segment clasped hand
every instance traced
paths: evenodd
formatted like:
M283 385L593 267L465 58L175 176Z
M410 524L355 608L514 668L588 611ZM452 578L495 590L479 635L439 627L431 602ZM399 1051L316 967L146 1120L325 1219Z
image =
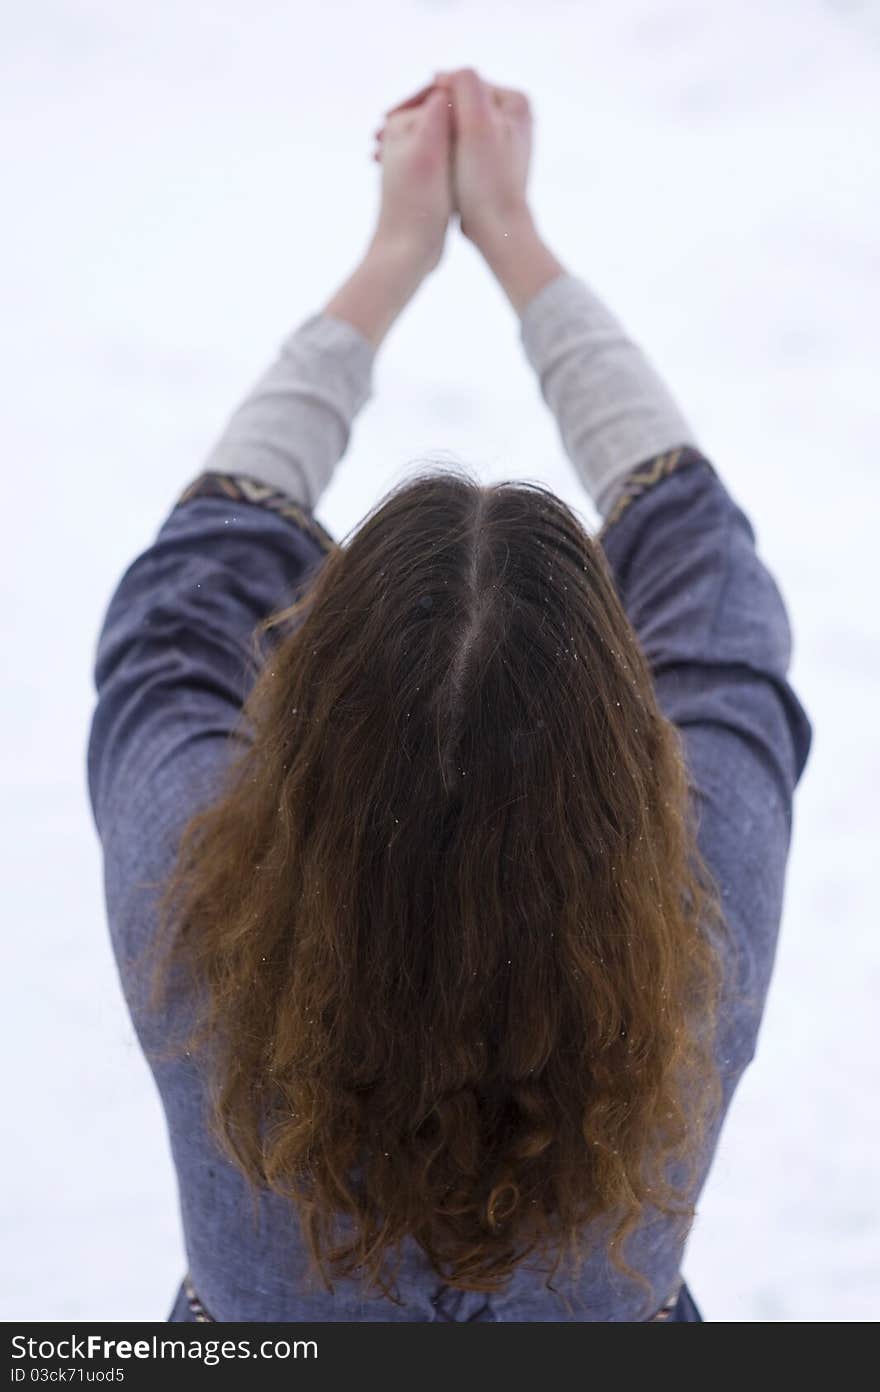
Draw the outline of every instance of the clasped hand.
M437 74L432 82L385 113L385 125L376 132L378 147L374 154L382 173L381 202L375 240L404 250L426 274L435 268L442 257L450 218L457 212L462 233L483 252L527 211L526 194L532 143L532 119L529 101L522 92L488 84L471 67Z

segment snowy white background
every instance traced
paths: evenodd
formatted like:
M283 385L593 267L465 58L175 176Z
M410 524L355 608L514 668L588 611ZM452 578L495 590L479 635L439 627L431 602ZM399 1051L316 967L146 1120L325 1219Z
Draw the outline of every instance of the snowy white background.
M880 986L876 872L880 688L877 564L880 475L877 332L880 321L880 9L868 0L751 0L747 3L421 0L305 5L259 0L200 3L34 0L7 10L2 38L3 352L3 838L4 1093L0 1318L164 1318L183 1269L174 1184L160 1108L125 1014L104 926L100 855L86 800L84 763L94 638L112 587L194 473L229 413L293 325L323 306L366 246L376 202L377 168L367 157L382 110L443 68L467 64L531 94L538 119L532 196L541 230L566 264L597 287L662 368L727 483L747 510L790 607L795 634L794 682L817 728L812 759L799 791L780 952L758 1054L731 1109L684 1270L708 1321L869 1320L880 1314L876 1009ZM514 316L472 249L454 237L443 266L394 330L377 362L376 389L319 513L339 536L421 455L447 449L491 478L540 476L592 520L518 344Z

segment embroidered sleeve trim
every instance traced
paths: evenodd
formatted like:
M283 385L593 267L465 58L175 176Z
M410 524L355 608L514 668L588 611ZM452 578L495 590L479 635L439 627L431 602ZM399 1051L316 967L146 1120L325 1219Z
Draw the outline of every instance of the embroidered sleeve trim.
M221 497L237 503L244 502L270 509L308 535L325 553L336 549L338 543L308 509L297 503L280 489L244 474L232 474L205 470L193 480L178 497L174 505L178 507L197 497Z
M207 1310L193 1286L191 1276L187 1272L183 1283L186 1300L194 1322L216 1322L214 1318ZM662 1306L646 1322L669 1321L673 1315L684 1283L682 1275L678 1273L672 1288ZM440 1317L445 1320L454 1320L454 1314L443 1312Z
M601 541L608 531L620 518L633 501L670 474L690 464L700 464L709 469L714 469L709 460L697 450L688 445L657 456L636 466L624 478L622 486L611 509L598 531L597 536Z

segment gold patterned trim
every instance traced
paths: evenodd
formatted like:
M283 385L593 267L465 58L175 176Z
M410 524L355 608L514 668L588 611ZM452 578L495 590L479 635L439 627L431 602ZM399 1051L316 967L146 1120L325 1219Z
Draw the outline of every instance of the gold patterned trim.
M275 487L247 475L205 471L194 479L177 498L174 507L180 506L195 497L210 496L267 507L298 527L317 543L325 554L337 548L338 543L309 510ZM660 455L638 465L626 475L611 510L598 530L597 537L600 541L635 499L668 475L689 463L701 463L710 470L713 466L699 451L686 446Z
M244 502L268 508L300 528L327 553L337 548L337 542L308 509L297 503L280 489L244 474L233 474L205 471L194 479L179 496L173 506L178 507L194 498L208 496L225 498L234 502Z
M597 534L599 541L603 538L608 529L615 524L626 509L636 498L673 472L690 463L701 463L711 469L712 465L698 450L686 446L660 455L638 465L625 476L622 486L610 511L604 520Z
M671 1319L677 1305L684 1284L683 1278L678 1277L673 1289L664 1304L651 1318L649 1322L667 1321Z
M188 1273L183 1282L184 1291L189 1308L193 1316L194 1322L216 1322L208 1312L195 1291ZM663 1306L652 1316L648 1322L668 1321L672 1316L676 1307L684 1282L680 1274L676 1279L674 1286Z
M201 1302L195 1291L188 1273L183 1282L184 1290L188 1305L195 1322L215 1322Z

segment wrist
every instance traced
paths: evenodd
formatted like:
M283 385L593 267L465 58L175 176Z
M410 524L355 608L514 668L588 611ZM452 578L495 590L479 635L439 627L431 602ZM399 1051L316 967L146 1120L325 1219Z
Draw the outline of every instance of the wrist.
M534 218L527 203L523 202L503 212L499 211L484 213L478 221L470 218L465 234L489 264L505 249L505 245L512 237L520 242L537 235Z
M398 316L418 289L426 274L424 252L403 239L392 239L376 234L353 273L324 308L324 313L348 322L365 336L376 350Z
M407 232L399 233L383 229L380 225L376 230L363 259L377 268L377 273L387 278L390 284L399 285L402 291L408 290L412 293L436 267L442 255L443 239L436 245L429 245L427 241Z
M510 301L517 314L521 315L528 302L548 283L564 272L565 268L542 239L529 208L525 204L508 217L495 219L482 228L478 237L472 239Z

